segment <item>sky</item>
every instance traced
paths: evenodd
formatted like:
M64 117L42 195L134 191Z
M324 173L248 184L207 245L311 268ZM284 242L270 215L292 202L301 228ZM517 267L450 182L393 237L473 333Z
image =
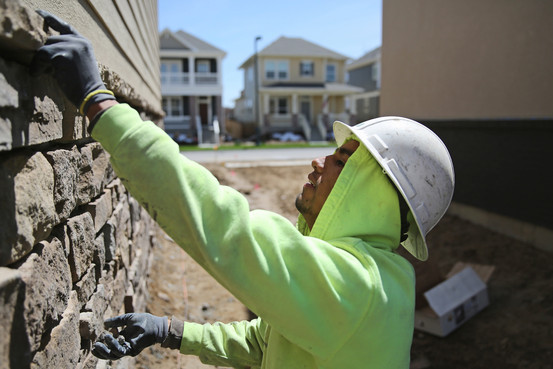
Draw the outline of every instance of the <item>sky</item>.
M223 106L231 108L243 89L243 70L237 68L254 53L254 41L257 35L263 37L257 44L258 52L281 36L292 37L299 37L354 59L359 57L381 45L382 0L344 0L340 1L318 0L281 0L274 3L264 1L238 0L210 0L206 1L168 0L158 0L158 24L160 32L167 28L173 31L183 30L226 52L226 56L223 60Z

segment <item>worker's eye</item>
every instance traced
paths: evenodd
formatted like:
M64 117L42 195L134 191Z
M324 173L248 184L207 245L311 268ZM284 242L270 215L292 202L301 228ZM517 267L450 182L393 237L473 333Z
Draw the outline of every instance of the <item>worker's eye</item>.
M336 162L339 167L343 167L345 166L345 162L341 160L337 160Z

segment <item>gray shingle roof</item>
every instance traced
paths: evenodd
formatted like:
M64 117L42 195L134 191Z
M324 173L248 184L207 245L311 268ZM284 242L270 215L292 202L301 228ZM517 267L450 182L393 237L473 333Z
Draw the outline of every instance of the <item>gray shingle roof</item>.
M347 70L351 69L368 64L377 60L380 58L381 47L378 47L368 52L359 58L353 61L349 64L347 66Z
M222 53L226 53L224 51L218 48L207 42L202 40L191 34L181 30L174 32L169 31L171 30L164 30L161 35L170 34L175 41L170 41L170 39L164 40L162 36L161 47L162 49L167 48L173 48L196 51L213 51Z

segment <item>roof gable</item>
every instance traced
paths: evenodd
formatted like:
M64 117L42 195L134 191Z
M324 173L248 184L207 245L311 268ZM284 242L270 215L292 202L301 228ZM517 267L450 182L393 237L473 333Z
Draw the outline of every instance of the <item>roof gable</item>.
M191 45L186 44L172 32L166 29L161 32L160 37L160 49L170 49L191 50Z
M345 67L349 70L358 68L363 67L372 63L379 61L381 56L381 47L378 47L368 52L362 56L360 58L353 61L348 65Z
M160 49L174 49L194 51L205 51L214 52L224 54L226 53L224 51L200 39L193 35L181 30L174 32L167 29L160 34Z
M193 35L181 30L176 32L176 36L184 43L190 45L193 50L200 51L215 51L219 52L224 53L224 51L214 46L213 45L198 38Z
M301 38L293 38L281 36L281 37L274 41L259 52L259 55L264 56L289 56L312 57L321 57L345 60L349 58L348 57L331 50L308 41Z

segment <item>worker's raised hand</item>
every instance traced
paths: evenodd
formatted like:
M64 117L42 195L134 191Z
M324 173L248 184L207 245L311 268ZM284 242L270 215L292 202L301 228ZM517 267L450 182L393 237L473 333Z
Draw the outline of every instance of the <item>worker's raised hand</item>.
M49 37L46 42L36 53L31 63L31 73L36 76L43 73L48 73L52 74L67 97L84 115L91 103L111 99L115 99L110 91L107 91L105 86L101 79L91 43L74 29L71 25L52 14L42 10L37 10L38 14L44 18L46 24L61 35Z
M157 343L163 342L168 334L168 318L155 316L148 313L131 313L107 319L104 323L106 329L124 327L119 333L117 338L108 333L104 334L93 346L92 353L99 358L115 360L125 356L136 356L145 348Z

